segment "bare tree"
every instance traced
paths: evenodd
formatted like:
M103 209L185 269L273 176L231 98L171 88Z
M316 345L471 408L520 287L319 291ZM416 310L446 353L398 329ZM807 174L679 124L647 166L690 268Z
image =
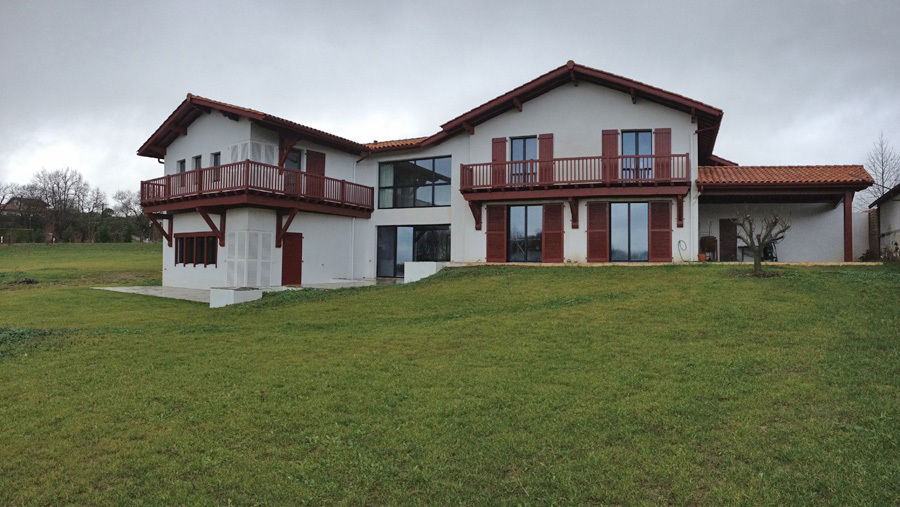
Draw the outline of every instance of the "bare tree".
M84 209L89 196L90 188L78 171L68 168L60 170L48 171L44 169L34 175L31 185L33 186L38 197L47 204L50 209L50 215L56 236L62 234L71 223L76 214Z
M874 180L874 184L859 193L858 203L860 208L864 209L882 195L900 183L900 156L885 138L882 132L868 153L866 161L866 169Z
M16 197L19 192L19 186L13 183L6 183L0 182L0 211L2 211L12 198Z
M761 263L766 249L783 239L786 232L791 226L788 220L776 214L754 218L747 209L736 219L737 229L737 236L753 251L754 263L753 275L758 277L763 276Z
M118 215L126 218L133 222L139 233L141 243L150 236L152 225L143 212L140 200L140 192L136 191L120 190L113 195L113 199L116 203L114 209Z
M88 241L92 242L96 241L97 231L103 219L103 213L107 206L106 195L98 188L94 188L87 197L82 210L86 232L86 237Z

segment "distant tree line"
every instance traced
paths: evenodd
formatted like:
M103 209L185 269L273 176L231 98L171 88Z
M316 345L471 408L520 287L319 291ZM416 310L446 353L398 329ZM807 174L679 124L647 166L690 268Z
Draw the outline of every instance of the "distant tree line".
M35 174L29 184L21 185L0 182L0 233L3 243L30 242L114 242L147 241L156 238L151 224L141 210L139 191L119 191L113 194L111 203L103 191L89 185L78 171L67 168L51 171L43 170Z

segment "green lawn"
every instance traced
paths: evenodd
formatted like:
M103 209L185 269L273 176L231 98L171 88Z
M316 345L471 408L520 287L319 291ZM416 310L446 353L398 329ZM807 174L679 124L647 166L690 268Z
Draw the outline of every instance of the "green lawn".
M281 293L247 305L213 310L201 304L94 290L89 285L159 283L159 245L39 245L0 249L0 504L95 503L300 503L764 503L899 504L900 485L900 271L884 267L778 267L783 276L757 280L746 276L751 266L480 268L454 270L412 285ZM15 283L25 276L39 280L34 286Z

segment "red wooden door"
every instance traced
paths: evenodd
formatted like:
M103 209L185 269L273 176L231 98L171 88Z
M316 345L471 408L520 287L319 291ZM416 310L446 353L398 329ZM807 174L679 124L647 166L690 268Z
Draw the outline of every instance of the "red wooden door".
M562 204L543 204L543 211L542 236L542 262L564 262L564 208Z
M303 235L298 233L286 233L282 240L282 285L300 285L302 278L302 247Z
M737 234L735 221L731 219L719 219L719 261L737 261Z
M325 161L326 157L325 153L307 150L307 164L306 168L307 180L307 192L310 197L320 198L324 197L325 181Z
M649 203L649 262L672 262L672 218L671 213L672 203L668 201L654 201Z
M507 258L507 233L507 206L503 205L488 205L486 209L486 262L506 262Z
M609 202L588 202L587 207L587 262L609 262L610 258L610 254L609 243L610 239L609 230Z

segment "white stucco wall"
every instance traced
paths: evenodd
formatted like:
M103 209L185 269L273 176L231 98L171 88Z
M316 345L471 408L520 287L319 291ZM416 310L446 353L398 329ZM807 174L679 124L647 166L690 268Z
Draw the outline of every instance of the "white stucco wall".
M797 203L795 204L700 204L699 230L702 236L710 235L719 238L719 220L736 217L748 208L753 217L762 217L773 213L777 213L789 219L792 226L787 232L783 241L776 245L779 262L840 262L844 261L843 236L843 205L833 206L827 203ZM863 254L867 246L865 222L858 218L854 218L854 259ZM738 239L738 246L743 243Z
M900 195L895 197L881 204L878 208L879 215L880 239L881 250L894 248L896 244L900 245Z
M192 158L199 154L202 158L202 167L210 167L211 153L220 152L222 164L231 162L231 157L229 149L232 145L250 140L251 134L251 122L243 117L236 121L227 118L216 110L208 114L204 114L199 117L187 127L187 135L181 136L172 141L166 150L164 174L173 174L177 172L177 160L185 159L186 170L191 170Z

